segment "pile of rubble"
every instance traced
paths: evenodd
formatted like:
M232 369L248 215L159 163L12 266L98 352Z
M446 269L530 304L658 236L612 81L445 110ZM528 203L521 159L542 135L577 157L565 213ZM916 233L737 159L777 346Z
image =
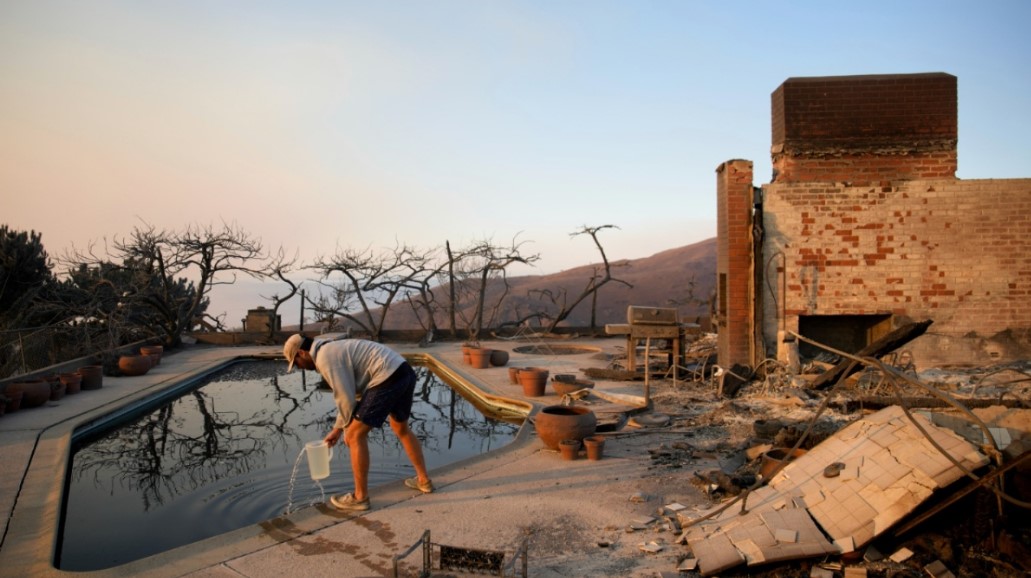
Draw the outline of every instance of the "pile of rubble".
M667 538L641 543L642 552L677 551L677 564L668 575L871 576L1026 576L1031 574L1031 477L1031 363L1023 362L989 367L915 372L911 359L891 352L859 360L829 382L824 375L837 364L816 361L795 372L772 360L746 375L715 367L715 336L704 336L689 347L682 372L692 379L674 382L667 375L653 388L652 409L670 418L664 430L679 433L675 440L649 449L652 467L663 471L685 470L707 455L718 456L719 469L690 471L691 483L708 498L709 505L662 504L651 518L633 524L671 534ZM728 376L740 382L725 388Z

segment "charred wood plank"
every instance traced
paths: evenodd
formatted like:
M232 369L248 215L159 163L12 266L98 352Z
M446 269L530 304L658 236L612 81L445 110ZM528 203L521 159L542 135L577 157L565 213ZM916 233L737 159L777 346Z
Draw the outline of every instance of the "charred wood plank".
M854 356L861 357L880 357L891 352L924 334L933 321L928 320L903 325L858 351ZM855 363L849 359L844 359L829 370L823 373L812 382L809 387L813 389L822 389L830 386L842 379L862 369L862 365Z

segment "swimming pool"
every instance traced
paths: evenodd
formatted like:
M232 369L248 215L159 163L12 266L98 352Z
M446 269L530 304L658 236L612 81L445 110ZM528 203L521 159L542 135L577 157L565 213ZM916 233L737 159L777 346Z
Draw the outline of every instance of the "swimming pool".
M309 479L303 458L297 462L303 442L322 438L331 426L335 411L330 391L319 387L315 372L286 373L282 361L248 361L237 363L187 388L177 397L141 414L127 416L114 430L91 428L76 433L65 495L61 537L56 563L60 569L77 571L108 568L284 514L290 501L290 480L295 465L299 465L292 500L294 509L322 500L322 490ZM432 469L499 448L514 439L520 425L510 417L487 414L428 368L417 367L419 377L410 425L423 442L428 467ZM370 434L370 487L412 475L412 469L392 432L386 427ZM352 489L346 449L339 445L332 463L333 474L323 482L325 497Z

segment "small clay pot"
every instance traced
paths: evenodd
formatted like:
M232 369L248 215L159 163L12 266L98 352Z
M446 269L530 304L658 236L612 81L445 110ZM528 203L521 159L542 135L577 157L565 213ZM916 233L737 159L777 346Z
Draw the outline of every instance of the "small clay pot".
M539 397L544 395L546 387L548 374L547 370L541 370L537 368L524 368L518 372L518 377L519 381L522 386L524 395L528 397Z
M103 378L103 367L100 365L91 365L78 368L76 372L82 377L81 382L81 390L94 390L102 388Z
M479 346L469 345L464 345L461 347L462 355L462 359L464 364L471 365L471 352L475 349L479 349Z
M518 375L522 368L513 366L508 367L508 373L511 384L519 384L519 379Z
M581 443L579 440L562 440L559 444L559 449L561 456L564 460L577 460Z
M151 360L150 356L140 355L124 355L119 358L118 365L120 371L126 376L138 376L146 374L151 369Z
M151 356L152 362L152 366L155 366L159 364L163 353L163 346L157 345L140 346L140 354Z
M807 450L799 448L791 452L791 448L774 448L762 454L761 459L759 472L763 479L769 479L780 466L783 462L790 462L808 452Z
M470 364L473 368L480 369L484 369L490 367L490 363L491 355L493 350L485 348L470 349Z
M596 436L589 436L584 438L583 442L586 450L587 458L590 460L598 460L602 459L605 441L605 437L594 435Z
M550 373L549 370L538 367L525 367L520 370L520 378L524 373L528 372L536 374L546 382L548 377Z
M491 350L490 361L490 366L500 367L504 366L508 363L510 355L508 351L495 349Z
M70 395L79 393L81 389L81 383L82 377L77 373L63 373L58 375L60 380L66 387L66 394Z

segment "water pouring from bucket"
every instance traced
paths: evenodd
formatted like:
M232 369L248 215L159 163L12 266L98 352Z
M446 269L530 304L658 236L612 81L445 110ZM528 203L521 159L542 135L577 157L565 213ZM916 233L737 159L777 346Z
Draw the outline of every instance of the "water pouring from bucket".
M305 444L305 449L311 478L315 481L321 480L327 478L330 474L330 462L333 452L328 443L323 440L311 441Z
M319 498L312 501L308 506L313 506L318 503L325 502L325 492L321 480L328 478L330 474L330 463L333 453L332 447L323 440L306 442L295 460L290 480L286 507L284 513L289 514L294 511L293 497L299 468L303 457L307 458L310 476L315 486L319 487Z

